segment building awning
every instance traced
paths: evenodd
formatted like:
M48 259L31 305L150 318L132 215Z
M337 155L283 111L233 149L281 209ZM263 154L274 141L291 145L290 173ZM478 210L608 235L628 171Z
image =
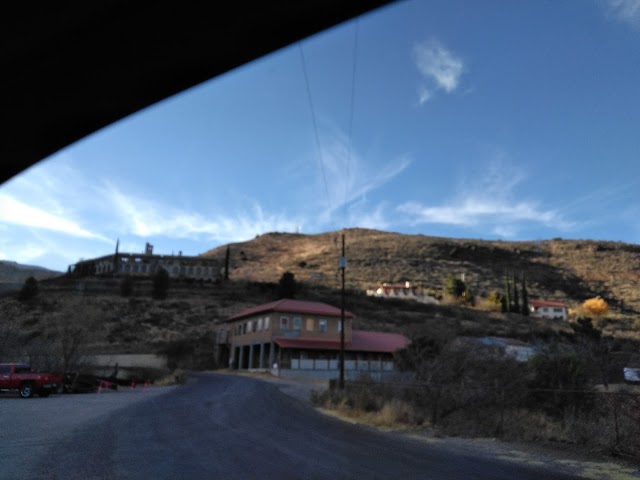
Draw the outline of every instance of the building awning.
M408 339L400 334L394 333L362 331L354 330L352 333L352 342L345 342L345 350L359 352L393 353L397 350L404 348L408 343ZM275 337L274 341L280 348L325 350L336 351L340 350L340 341L302 338Z

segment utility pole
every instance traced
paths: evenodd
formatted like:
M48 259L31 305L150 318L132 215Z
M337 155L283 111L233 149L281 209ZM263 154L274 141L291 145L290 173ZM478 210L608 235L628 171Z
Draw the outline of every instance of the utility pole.
M339 386L340 390L344 389L345 373L345 361L344 357L345 341L345 270L347 265L345 253L345 236L343 232L342 237L342 254L339 260L339 267L341 271L341 298L340 341L340 352L339 361L340 367Z

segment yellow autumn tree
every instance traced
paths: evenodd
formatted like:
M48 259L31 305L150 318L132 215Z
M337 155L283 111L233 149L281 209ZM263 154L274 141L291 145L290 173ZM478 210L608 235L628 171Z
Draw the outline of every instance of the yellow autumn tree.
M609 310L609 307L606 301L600 297L596 297L585 300L582 305L582 309L585 315L597 318L601 318L607 314Z

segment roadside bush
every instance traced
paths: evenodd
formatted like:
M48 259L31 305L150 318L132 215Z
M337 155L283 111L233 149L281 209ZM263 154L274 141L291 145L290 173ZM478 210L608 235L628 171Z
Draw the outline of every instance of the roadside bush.
M560 416L565 409L587 410L592 408L592 396L581 392L591 390L592 371L589 367L589 360L574 353L551 350L538 355L531 360L532 378L528 387L532 389L541 391L532 391L529 396L529 405L542 408L549 413ZM553 390L552 396L546 390Z

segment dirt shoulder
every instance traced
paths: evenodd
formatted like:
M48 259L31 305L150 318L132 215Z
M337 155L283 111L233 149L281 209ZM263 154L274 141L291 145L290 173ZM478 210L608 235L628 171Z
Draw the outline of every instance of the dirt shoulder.
M352 424L357 424L382 431L405 435L418 441L424 442L465 454L532 466L539 466L593 480L640 480L640 465L631 460L609 457L597 452L589 451L579 446L559 443L532 443L503 441L493 438L465 438L436 436L430 428L399 426L378 426L367 417L352 418L339 411L320 408L311 403L311 392L325 389L328 385L328 381L277 378L268 373L256 372L216 371L218 373L251 377L276 384L283 393L312 405L317 411Z

